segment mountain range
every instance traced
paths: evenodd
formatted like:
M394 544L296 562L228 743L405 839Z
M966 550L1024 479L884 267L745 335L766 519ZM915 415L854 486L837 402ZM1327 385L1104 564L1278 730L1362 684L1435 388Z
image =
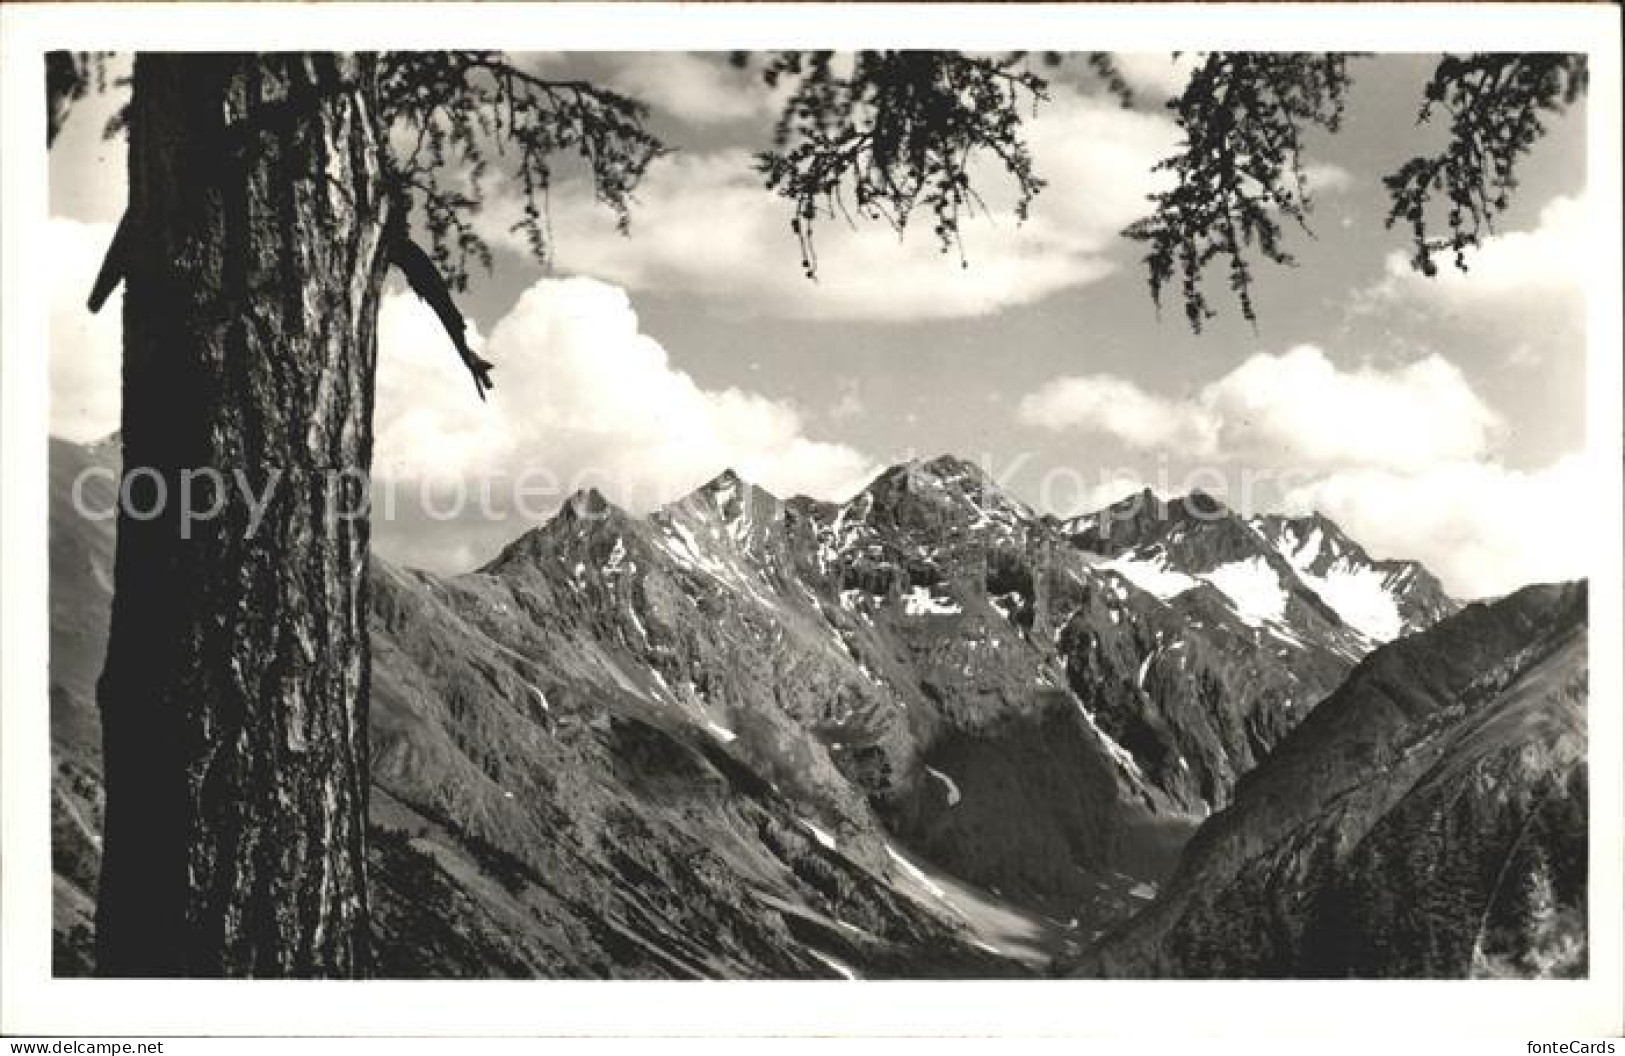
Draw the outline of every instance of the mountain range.
M377 974L391 976L883 978L943 976L1552 973L1583 963L1584 835L1584 587L1551 587L1464 609L1416 562L1375 560L1326 517L1245 517L1200 492L1166 502L1147 492L1068 521L1031 511L968 462L947 456L890 468L846 503L776 497L729 471L648 516L632 516L589 490L474 572L442 577L372 559L372 868ZM111 589L113 523L81 517L68 496L85 466L116 464L116 449L52 441L51 537L53 812L57 971L86 971L101 808L95 697ZM1418 925L1382 894L1442 835L1479 882L1449 888L1462 907L1492 903L1466 961L1458 956L1464 916L1452 917L1450 954L1417 954ZM1503 892L1529 889L1544 897L1550 934L1529 940L1532 899L1512 905ZM1481 882L1493 863L1513 879Z

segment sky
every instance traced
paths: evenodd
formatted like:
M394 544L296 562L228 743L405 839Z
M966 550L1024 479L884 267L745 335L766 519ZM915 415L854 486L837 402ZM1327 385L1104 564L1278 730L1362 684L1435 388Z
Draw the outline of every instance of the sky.
M569 178L551 196L552 263L544 269L509 230L520 204L518 188L497 178L474 222L497 249L493 272L476 274L461 301L497 374L490 403L481 404L431 312L394 281L381 312L375 481L395 499L375 505L374 541L385 557L445 572L474 568L584 485L639 513L678 498L729 466L777 494L847 499L886 465L949 451L972 460L1033 507L1062 517L1096 508L1144 485L1167 497L1201 487L1246 512L1326 512L1376 556L1421 559L1461 598L1500 594L1528 582L1584 576L1585 546L1556 547L1530 526L1584 494L1584 261L1577 249L1586 214L1584 105L1557 119L1526 161L1512 207L1465 273L1422 279L1405 264L1404 231L1387 229L1382 175L1437 143L1438 130L1414 121L1432 56L1381 56L1358 61L1343 131L1308 141L1313 236L1293 236L1297 268L1259 267L1255 329L1225 300L1222 275L1209 287L1223 314L1194 336L1175 302L1158 316L1134 245L1119 236L1160 184L1152 165L1175 148L1178 134L1161 101L1180 88L1191 62L1160 53L1119 56L1137 96L1132 109L1105 95L1078 61L1050 71L1051 95L1023 127L1045 187L1023 225L995 173L979 182L991 211L964 224L964 258L939 252L926 221L900 239L887 227L822 226L817 281L803 275L786 203L764 191L750 168L782 102L716 54L601 54L528 56L548 76L592 78L645 100L672 154L654 164L636 195L629 236ZM81 441L104 436L118 424L119 304L88 317L82 305L124 202L125 150L100 132L119 100L116 90L79 104L50 154L52 433Z

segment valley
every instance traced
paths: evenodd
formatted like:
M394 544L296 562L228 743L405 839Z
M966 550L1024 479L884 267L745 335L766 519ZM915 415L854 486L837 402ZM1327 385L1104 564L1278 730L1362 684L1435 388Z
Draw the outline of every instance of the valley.
M1357 900L1391 884L1394 857L1444 824L1470 842L1549 808L1548 784L1567 789L1538 840L1555 913L1574 914L1574 808L1583 845L1583 655L1584 593L1462 609L1420 564L1374 559L1325 517L1245 517L1202 493L1165 501L1147 492L1072 521L1037 513L1003 492L973 464L947 456L893 467L844 504L774 496L729 472L644 517L582 492L475 572L441 577L372 559L371 844L375 973L383 977L694 978L979 978L1085 974L1400 974L1457 967L1457 961L1405 962L1366 940L1397 926L1384 909L1360 902L1364 931L1302 941L1330 959L1281 950L1230 960L1197 953L1197 905L1234 920L1223 941L1263 951L1227 898L1253 907L1286 897L1268 850L1303 827L1363 878L1323 897ZM53 441L51 518L53 813L57 972L88 971L101 806L95 692L110 593L113 524L80 517L67 494L86 465L111 465L109 448ZM1535 963L1497 911L1498 936L1473 956L1516 973ZM1510 730L1553 731L1552 766L1515 762ZM1336 796L1364 797L1357 822L1325 820ZM1371 694L1401 701L1404 723L1368 715ZM1484 805L1440 821L1468 787ZM1393 780L1372 777L1364 760L1393 756ZM1467 677L1494 662L1494 686ZM1485 775L1521 775L1484 793Z

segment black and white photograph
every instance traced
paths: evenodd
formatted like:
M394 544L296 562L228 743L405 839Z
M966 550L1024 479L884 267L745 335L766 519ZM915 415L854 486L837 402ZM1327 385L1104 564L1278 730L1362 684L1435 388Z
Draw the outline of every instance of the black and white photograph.
M1297 1002L1275 987L1315 979L1323 1009L1357 1000L1382 1019L1366 980L1450 983L1407 1014L1464 1031L1481 1004L1529 1037L1614 1037L1621 1023L1619 10L1457 11L1437 39L1355 19L1344 37L1255 12L1257 43L1211 14L1130 37L1099 7L1010 7L1016 33L973 11L910 37L927 6L796 5L754 24L750 5L650 5L670 44L606 6L366 5L180 31L186 12L49 4L5 11L5 970L7 1032L74 1037L73 993L145 993L101 1034L233 1033L207 1001L146 1019L201 980L367 980L320 1020L332 1033L370 1033L387 1004L402 1034L490 982L588 982L605 1008L638 983L686 981L665 1003L757 1001L737 981L829 985L765 992L756 1030L780 1003L802 1006L779 1032L862 1033L842 1018L808 1019L804 1002L906 999L968 1007L905 1032L978 1033L969 983L1051 1008L1007 1029L1069 1034L1125 980L1149 1003L1176 981L1221 981L1239 1008ZM245 1033L298 1033L300 1010L244 1018ZM1501 17L1479 45L1462 24ZM475 989L389 990L406 979Z

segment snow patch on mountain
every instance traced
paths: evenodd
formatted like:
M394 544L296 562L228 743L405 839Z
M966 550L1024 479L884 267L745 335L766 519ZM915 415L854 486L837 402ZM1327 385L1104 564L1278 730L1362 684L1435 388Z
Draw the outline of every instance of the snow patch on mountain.
M960 788L950 776L940 770L930 766L926 766L926 772L942 784L947 798L948 807L956 806L961 802L962 796Z
M1284 615L1287 595L1277 574L1263 557L1254 557L1227 564L1201 574L1199 578L1209 583L1226 595L1239 618L1250 626L1257 627L1280 620Z
M1409 569L1396 576L1385 574L1357 555L1350 554L1334 540L1328 540L1318 523L1302 534L1292 526L1284 527L1275 542L1276 549L1294 569L1301 580L1335 611L1346 624L1375 642L1389 642L1407 630L1393 590L1402 588L1409 577ZM1317 564L1323 571L1316 573Z
M1367 567L1347 567L1345 560L1340 559L1324 577L1302 572L1299 576L1349 625L1376 642L1388 642L1400 636L1406 628L1394 597L1387 588L1384 576L1375 569Z
M1290 529L1283 533L1279 541L1278 549L1293 567L1300 570L1312 567L1321 550L1325 535L1319 526L1314 526L1302 541L1298 541Z
M1135 757L1100 727L1083 703L1074 696L1074 701L1078 711L1092 732L1113 759L1129 774L1143 783L1144 775Z
M833 851L837 849L837 843L834 837L829 833L813 823L805 819L801 819L800 823L825 849Z
M1007 621L1014 621L1017 614L1023 610L1027 603L1025 596L1019 591L1012 591L990 596L989 601Z
M663 530L660 540L662 546L677 564L694 571L702 571L718 577L723 571L720 564L713 559L684 524L670 517L664 517L659 525Z
M935 882L916 864L905 856L892 845L888 843L885 849L890 858L902 868L906 874L932 896L941 900L946 900L947 892Z
M916 586L904 595L905 613L910 616L939 615L960 614L964 609L950 598L936 596L929 587Z
M1137 675L1136 683L1139 688L1143 689L1145 685L1145 680L1150 667L1154 660L1157 654L1157 649L1153 649L1145 655L1139 667Z
M1197 585L1197 579L1169 567L1165 556L1159 553L1152 557L1141 558L1125 555L1097 563L1095 568L1117 573L1142 590L1164 601L1170 600Z
M858 981L860 977L852 967L837 959L810 945L803 947L818 960L837 973L846 981Z
M739 481L729 472L724 473L712 486L712 493L716 504L719 510L725 510L738 493Z
M1281 620L1285 612L1287 593L1279 576L1263 557L1254 557L1228 563L1193 576L1169 566L1166 556L1159 549L1146 556L1127 554L1095 563L1095 569L1117 573L1142 590L1165 602L1170 601L1206 582L1224 594L1239 618L1250 626L1259 627Z

